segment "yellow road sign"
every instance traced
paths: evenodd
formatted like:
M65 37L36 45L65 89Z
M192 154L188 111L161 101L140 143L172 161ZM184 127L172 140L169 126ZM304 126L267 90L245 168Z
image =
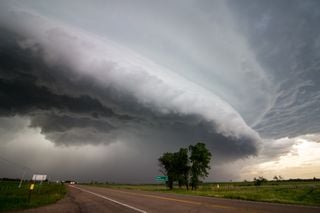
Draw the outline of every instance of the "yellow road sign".
M30 190L33 190L34 189L34 185L36 184L31 184L30 186Z

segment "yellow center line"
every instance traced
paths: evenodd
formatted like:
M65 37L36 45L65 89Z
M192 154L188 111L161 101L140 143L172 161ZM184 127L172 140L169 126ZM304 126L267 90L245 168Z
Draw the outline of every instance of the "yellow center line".
M237 209L234 207L227 206L215 204L206 204L201 202L185 200L181 199L172 198L160 196L147 194L143 194L130 192L118 190L116 190L108 188L108 190L116 192L124 193L125 194L136 195L146 197L155 198L163 200L173 201L175 202L186 203L196 205L203 205L208 207L217 208L233 209Z

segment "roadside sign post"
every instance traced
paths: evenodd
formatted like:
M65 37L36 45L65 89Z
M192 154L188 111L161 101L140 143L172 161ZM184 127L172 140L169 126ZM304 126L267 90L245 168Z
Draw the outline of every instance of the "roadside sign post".
M163 182L165 185L168 180L168 176L156 176L155 179L157 182Z
M34 174L32 178L33 181L41 181L41 182L46 180L47 179L47 175L35 174Z
M31 198L31 193L34 189L35 184L33 183L35 182L31 182L29 189L28 200L29 203Z
M40 187L38 187L38 193L40 193L42 184L43 181L47 180L47 175L43 174L34 174L32 178L32 181L37 182L35 181L40 181Z
M168 176L156 176L155 180L157 181L164 182L168 181Z

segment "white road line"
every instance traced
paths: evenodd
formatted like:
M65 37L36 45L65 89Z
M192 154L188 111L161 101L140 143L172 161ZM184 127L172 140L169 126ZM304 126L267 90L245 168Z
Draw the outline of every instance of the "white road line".
M88 190L83 189L78 187L69 185L71 187L78 189L82 191L84 191L88 193L92 194L96 196L110 201L126 207L142 213L147 213L146 211L139 209L129 205L123 203L112 199L102 195L92 192Z

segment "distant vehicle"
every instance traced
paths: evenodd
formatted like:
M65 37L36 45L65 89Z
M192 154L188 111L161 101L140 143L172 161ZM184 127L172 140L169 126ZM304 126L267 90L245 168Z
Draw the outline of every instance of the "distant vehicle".
M66 180L65 183L73 185L78 183L76 181Z

